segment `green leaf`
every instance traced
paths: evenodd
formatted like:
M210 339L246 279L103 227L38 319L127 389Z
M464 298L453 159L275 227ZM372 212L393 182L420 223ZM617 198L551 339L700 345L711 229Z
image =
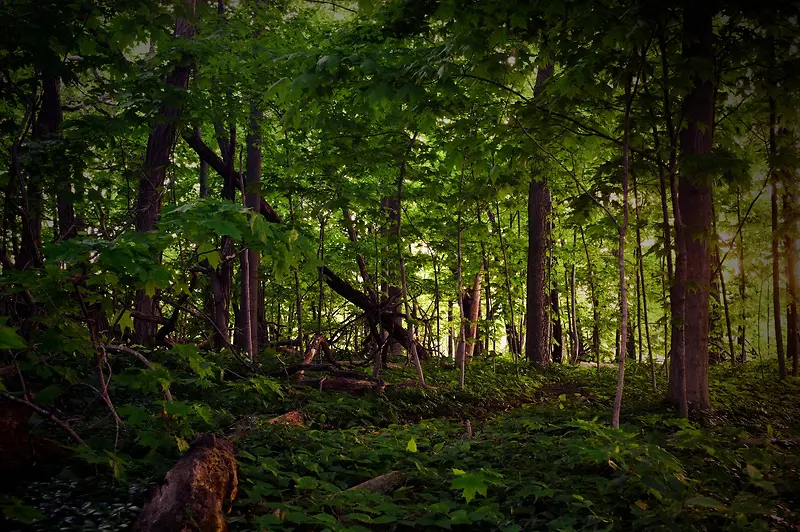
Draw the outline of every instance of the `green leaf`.
M451 489L462 489L462 495L468 503L474 498L476 494L480 494L486 497L488 485L486 482L480 475L472 474L464 474L453 480L451 485Z
M18 335L16 331L12 328L4 326L0 326L0 349L22 349L26 347L25 342L22 337Z
M414 453L418 453L417 445L414 437L412 437L409 441L406 447L406 451Z
M299 478L295 481L297 489L312 489L312 490L317 488L319 484L318 480L311 477L305 476Z
M29 506L23 505L21 501L16 498L11 498L12 504L2 505L2 511L5 516L10 519L15 519L25 524L30 524L38 520L46 519L46 516L37 509Z
M699 496L698 497L694 497L685 501L686 506L697 506L717 509L718 510L724 510L728 508L718 500L709 497Z

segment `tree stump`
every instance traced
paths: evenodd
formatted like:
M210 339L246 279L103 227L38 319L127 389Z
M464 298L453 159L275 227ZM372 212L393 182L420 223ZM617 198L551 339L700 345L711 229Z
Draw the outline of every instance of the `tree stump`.
M186 455L180 459L166 475L163 484L155 489L134 526L134 530L140 532L227 532L227 523L224 516L224 503L235 500L238 483L233 445L227 440L208 434L197 438Z

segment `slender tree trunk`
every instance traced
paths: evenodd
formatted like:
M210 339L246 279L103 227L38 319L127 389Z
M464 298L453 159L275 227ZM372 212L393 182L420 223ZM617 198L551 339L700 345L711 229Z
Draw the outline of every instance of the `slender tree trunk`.
M199 198L204 198L208 197L208 163L201 158L200 161L199 189ZM200 125L195 128L195 134L197 137L202 139L201 130Z
M578 311L576 295L576 265L574 260L571 267L570 284L570 292L572 316L571 328L573 332L573 344L572 349L571 364L576 364L580 355L581 347L581 339L580 332L578 328ZM573 235L573 250L576 246L576 232Z
M638 192L638 184L636 174L633 174L633 184L635 208L636 226L636 235L638 267L638 283L641 294L642 309L644 322L644 331L647 344L648 360L651 376L651 383L654 390L656 389L655 366L651 342L651 337L649 323L647 301L647 287L645 281L645 275L641 233L640 212L640 202ZM641 321L639 325L640 333L640 353L642 352Z
M465 344L465 362L469 363L473 356L478 338L478 328L479 314L481 306L481 283L484 272L482 264L479 271L476 275L470 299L470 303L467 310L468 322L467 336Z
M516 321L510 277L510 272L507 249L503 237L502 226L500 222L500 217L499 204L496 204L496 229L503 258L505 281L507 300L507 309L504 318L506 325L506 333L510 350L516 362L521 354L521 342L516 327Z
M559 292L556 284L555 283L550 293L550 300L552 311L551 321L552 321L553 340L552 353L552 360L559 364L563 362L564 350L563 334L561 320L561 316L559 302Z
M618 355L618 375L615 398L612 410L612 428L619 428L624 382L626 356L623 350L623 343L628 336L628 309L625 252L625 242L628 226L629 211L628 207L629 187L629 162L628 147L630 131L630 110L633 98L630 87L631 80L626 82L626 107L623 130L622 161L622 189L623 197L622 201L623 209L622 223L619 228L618 253L619 274L621 310L620 315L620 351Z
M772 235L771 240L772 262L773 315L779 371L779 378L782 380L786 378L787 374L781 323L780 282L780 264L778 212L778 193L777 189L778 179L778 173L775 168L771 168L771 219ZM769 141L770 161L774 157L777 151L776 138L776 106L774 97L770 97L770 122Z
M589 285L592 304L593 315L592 336L592 348L599 369L600 359L600 347L599 324L599 302L595 286L591 257L589 251L585 238L583 227L581 225L580 232L583 246L587 262L587 281Z
M718 274L720 285L720 290L722 297L723 307L726 324L726 328L730 359L732 364L736 363L731 323L730 312L724 275L724 271L719 249L719 235L717 230L716 213L712 204L712 222L714 238L714 243L715 263Z
M259 216L261 199L260 190L262 163L262 157L260 125L261 113L254 102L251 106L251 114L249 128L246 140L246 154L247 160L246 164L245 195L245 207L252 210L252 216ZM246 295L249 297L247 306L249 329L244 329L245 334L249 334L250 338L249 343L252 347L253 355L260 350L259 339L259 324L258 313L260 305L259 300L260 255L258 251L251 249L247 249L247 277L243 276L243 286L247 285ZM245 297L244 290L241 297ZM243 303L242 308L246 308Z
M436 320L436 348L437 356L441 356L441 350L440 303L439 267L436 252L432 251L431 256L433 264L434 276L434 304Z
M462 209L458 207L457 224L457 293L459 312L459 340L457 345L455 358L456 364L459 370L459 388L463 388L465 383L465 350L466 331L464 301L462 270ZM462 163L459 191L459 197L463 189L464 173L464 168Z
M149 232L154 230L160 213L165 179L170 153L176 137L176 123L181 114L181 108L165 104L161 107L159 120L153 127L149 136L143 169L143 174L139 184L135 220L135 229L140 232ZM154 339L157 325L154 320L157 312L156 301L148 295L144 289L139 289L136 295L136 308L138 315L134 319L134 343L149 345ZM190 69L189 65L177 64L166 80L167 85L183 89L187 88ZM188 39L194 35L195 25L188 20L179 17L176 21L173 39ZM196 7L196 0L183 0L186 11L194 15Z
M319 287L318 296L318 308L316 330L316 336L320 336L322 333L322 317L324 298L324 285L322 272L320 269L318 283ZM318 258L324 265L325 255L325 233L327 218L321 215L319 219L320 226L319 233L319 241Z
M402 227L401 214L398 209L397 216L395 220L396 226L395 235L396 239L397 253L400 270L402 297L406 316L410 317L408 289L405 263L402 251ZM414 324L407 318L406 327L407 331L410 356L416 370L418 379L418 384L421 388L425 386L424 374L421 366L417 349L417 344L414 334ZM400 169L397 181L397 205L401 205L403 194L403 188L407 165L405 157L400 165ZM410 140L408 151L410 154L416 139L416 133ZM463 375L460 380L460 384L463 388Z
M455 360L454 346L454 341L453 318L453 302L448 300L447 305L448 311L447 315L448 323L448 357Z
M743 364L746 362L746 320L747 316L746 303L746 288L745 257L745 253L743 239L743 226L740 232L739 267L739 274L740 320L740 324L738 328L738 337L737 341L741 348L739 362ZM739 199L739 195L737 192L737 225L742 226L743 222L741 218L740 204Z
M800 370L800 322L798 318L797 301L797 278L798 274L796 240L798 234L796 216L796 199L795 195L796 179L787 171L785 175L783 201L783 220L784 220L786 267L785 271L787 280L787 343L786 358L792 361L792 376L797 377Z

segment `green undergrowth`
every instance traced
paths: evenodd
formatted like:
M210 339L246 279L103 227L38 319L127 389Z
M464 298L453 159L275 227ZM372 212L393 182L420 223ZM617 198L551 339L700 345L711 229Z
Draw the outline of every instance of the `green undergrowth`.
M558 366L541 373L506 361L476 361L468 368L466 389L458 390L455 370L431 364L425 366L428 388L390 386L414 378L413 368L399 363L383 373L387 390L358 396L294 387L281 380L262 377L232 378L224 358L198 357L190 350L179 357L153 354L158 371L149 373L132 365L119 369L112 394L123 421L114 455L115 427L99 404L88 409L85 426L76 426L91 445L43 480L22 482L1 500L9 530L121 530L130 524L143 504L148 487L159 479L199 431L230 435L245 421L249 428L236 445L241 491L229 517L232 530L602 530L789 530L800 521L800 387L797 381L778 383L772 367L712 367L713 412L693 412L689 420L680 419L663 399L666 382L663 370L657 370L655 392L648 367L631 364L627 370L621 430L608 428L617 370ZM392 470L408 473L405 484L386 495L347 489ZM307 421L303 427L274 425L258 422L291 410L301 410ZM175 399L169 404L160 393L166 380ZM50 426L37 421L33 431L53 433Z

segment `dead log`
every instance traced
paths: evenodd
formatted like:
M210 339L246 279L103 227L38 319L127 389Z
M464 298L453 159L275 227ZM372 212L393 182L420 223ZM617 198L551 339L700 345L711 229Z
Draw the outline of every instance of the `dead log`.
M399 471L392 471L385 474L366 481L348 489L347 491L364 490L368 490L373 492L387 494L394 491L404 484L407 478L407 473Z
M186 455L180 459L166 475L163 484L155 489L134 526L136 532L226 532L227 528L223 507L227 501L233 501L237 495L238 483L235 459L231 442L208 433L197 438Z

